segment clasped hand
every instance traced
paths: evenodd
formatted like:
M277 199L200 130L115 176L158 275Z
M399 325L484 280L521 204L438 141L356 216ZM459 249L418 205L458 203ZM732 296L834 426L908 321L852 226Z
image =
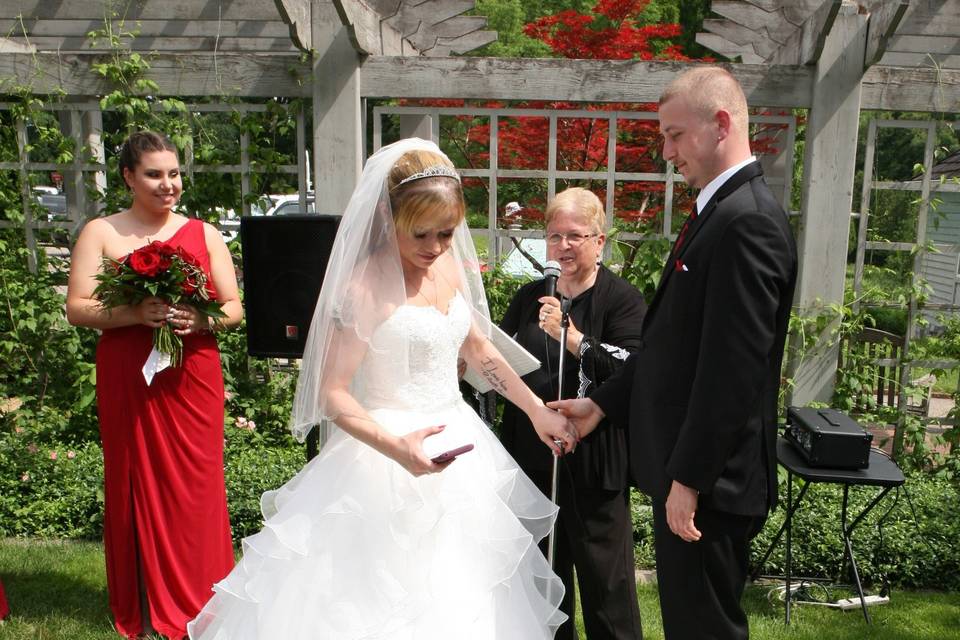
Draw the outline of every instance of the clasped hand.
M169 324L177 335L182 336L202 332L209 327L206 316L190 305L183 304L171 305L159 297L152 296L144 299L137 305L137 309L141 323L152 328L157 328Z
M544 405L539 405L529 417L540 439L553 451L555 455L560 456L574 451L580 439L576 429L564 416Z

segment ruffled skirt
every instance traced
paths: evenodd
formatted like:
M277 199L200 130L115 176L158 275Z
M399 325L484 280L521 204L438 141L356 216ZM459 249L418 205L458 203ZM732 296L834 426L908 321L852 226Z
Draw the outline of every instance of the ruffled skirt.
M557 510L521 471L486 426L465 403L459 402L444 411L426 413L381 409L370 413L381 426L397 434L429 426L448 425L432 444L435 451L470 441L476 449L459 457L443 472L415 478L391 459L338 430L316 458L280 489L263 494L264 529L243 541L243 557L228 577L214 586L215 595L188 628L192 640L262 639L390 640L532 640L551 637L566 617L558 608L564 589L536 544L549 533Z

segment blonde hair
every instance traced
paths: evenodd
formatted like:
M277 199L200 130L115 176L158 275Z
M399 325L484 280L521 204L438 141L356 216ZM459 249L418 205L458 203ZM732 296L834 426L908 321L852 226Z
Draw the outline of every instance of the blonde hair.
M571 187L558 194L549 202L544 215L545 225L549 225L555 215L563 211L569 212L579 216L597 233L604 233L606 218L603 205L598 197L592 191L579 187Z
M454 170L453 165L445 155L425 150L412 150L402 155L390 170L387 181L394 222L397 229L405 233L413 233L416 228L423 226L437 227L437 220L443 225L449 221L450 226L457 226L465 216L465 204L460 183L457 179L447 176L433 176L414 179L402 184L404 180L431 167L442 165Z
M712 119L718 110L725 110L730 114L732 122L736 129L747 132L748 110L746 99L740 84L728 70L715 66L702 66L684 72L667 86L660 97L659 104L662 105L675 98L680 97L704 118Z

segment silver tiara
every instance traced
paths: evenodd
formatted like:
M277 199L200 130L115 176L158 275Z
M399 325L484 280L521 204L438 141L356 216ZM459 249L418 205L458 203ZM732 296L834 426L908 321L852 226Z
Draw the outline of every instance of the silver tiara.
M415 173L405 178L398 183L395 188L416 180L433 177L445 177L452 178L460 182L461 178L455 169L443 164L435 164L427 167L423 170Z

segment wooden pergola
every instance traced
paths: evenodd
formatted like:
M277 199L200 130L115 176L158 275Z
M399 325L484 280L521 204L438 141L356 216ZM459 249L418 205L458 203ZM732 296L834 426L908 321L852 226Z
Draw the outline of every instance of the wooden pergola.
M105 27L137 33L120 39L122 46L150 53L150 76L166 96L301 97L312 101L313 180L320 212L341 212L358 177L364 156L364 101L369 98L438 98L604 102L656 102L663 87L687 65L675 62L476 58L459 56L496 39L482 17L461 15L475 6L471 0L87 0L0 0L0 78L39 94L61 92L76 100L89 100L113 89L92 68L109 46L85 35ZM801 274L794 304L802 314L815 315L843 301L860 110L918 111L952 115L960 111L960 0L714 0L711 9L723 19L707 20L697 41L722 55L743 60L729 65L744 87L750 106L808 110L800 221ZM794 366L793 403L829 399L837 358L828 327L821 338L823 349ZM402 124L406 132L431 131L414 121Z

